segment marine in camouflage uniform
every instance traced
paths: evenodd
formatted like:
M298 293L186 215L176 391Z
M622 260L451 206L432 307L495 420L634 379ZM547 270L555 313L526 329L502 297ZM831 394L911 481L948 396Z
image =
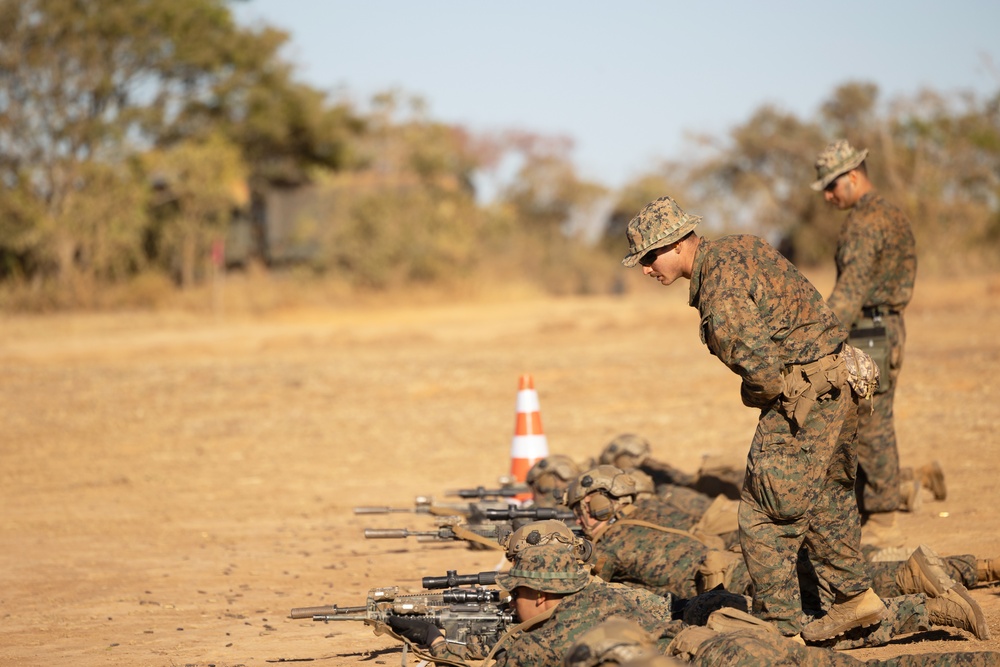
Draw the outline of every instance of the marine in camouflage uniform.
M804 646L763 626L726 628L727 615L713 617L709 627L685 627L667 647L668 658L658 652L659 647L652 637L632 620L618 617L611 618L585 632L571 649L564 660L563 667L590 667L609 666L650 667L682 663L708 667L727 665L742 667L770 667L774 665L794 665L806 667L859 667L863 665L909 667L927 667L937 665L979 667L1000 664L1000 652L955 652L897 656L892 658L863 661L825 648Z
M651 456L651 445L647 439L631 433L625 433L617 436L606 445L599 456L598 464L608 464L627 470L637 468L651 477L655 483L657 495L674 497L676 502L694 502L693 510L700 505L702 513L715 496L722 494L731 499L738 500L744 471L719 462L706 468L707 459L696 475L689 474Z
M857 151L844 139L826 147L816 161L817 179L812 188L823 193L825 200L844 210L850 210L840 231L836 253L837 280L827 303L853 337L880 326L885 328L885 337L868 338L876 345L887 337L887 358L880 360L881 380L873 405L862 405L857 444L858 456L858 500L863 515L892 512L901 507L899 461L893 420L894 395L903 361L905 338L904 310L912 298L917 266L915 242L910 223L901 211L877 194L868 179L865 163L868 151Z
M497 577L497 584L519 596L516 602L519 616L524 622L518 631L511 633L495 647L493 657L498 667L558 667L573 644L584 632L611 616L623 616L633 619L665 646L681 626L680 622L672 621L669 600L643 590L591 579L569 550L558 544L546 544L525 548L518 556L511 570ZM556 604L548 610L536 614L524 610L537 604L537 593L554 595Z
M678 522L676 510L664 511L665 506L654 497L637 500L639 483L633 474L610 465L602 465L585 472L567 487L565 502L574 512L581 526L593 545L593 554L590 559L593 574L605 580L640 587L664 596L688 598L724 582L722 578L717 581L708 578L717 572L721 578L727 566L732 570L743 568L741 593L749 583L741 558L736 554L724 551L723 541L716 537L697 535L689 530L694 523L682 513Z
M817 562L819 574L837 601L828 618L839 619L835 626L815 625L806 629L815 640L853 627L878 623L887 612L872 590L860 551L860 522L854 490L857 460L855 446L859 399L847 385L840 351L847 332L813 286L787 260L762 239L749 235L734 235L712 241L701 239L692 231L702 218L688 215L668 196L647 205L628 225L629 253L622 262L627 267L642 263L644 272L667 286L682 277L690 280L689 302L701 315L701 338L712 353L742 378L741 396L745 405L761 410L758 425L750 450L739 512L740 542L754 586L754 612L777 624L783 634L794 635L802 631L805 622L796 575L797 552L804 545Z
M782 635L752 630L740 630L731 632L718 633L702 642L688 662L699 667L715 667L719 665L738 667L770 667L774 665L795 665L799 667L860 667L866 665L870 667L990 667L1000 664L1000 652L959 652L908 654L882 659L861 660L846 654L820 647L804 646Z

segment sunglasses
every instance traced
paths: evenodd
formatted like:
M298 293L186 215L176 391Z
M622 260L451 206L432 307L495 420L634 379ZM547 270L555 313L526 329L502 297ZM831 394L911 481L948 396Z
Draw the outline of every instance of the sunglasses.
M660 247L649 251L642 256L639 260L639 264L645 267L650 267L654 263L658 256L667 250L667 247Z

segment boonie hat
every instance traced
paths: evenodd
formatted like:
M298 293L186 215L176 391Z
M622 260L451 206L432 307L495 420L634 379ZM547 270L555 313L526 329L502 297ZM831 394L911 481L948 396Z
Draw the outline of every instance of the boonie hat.
M496 583L506 590L511 591L520 586L543 592L562 594L574 593L583 589L590 579L587 571L579 562L572 548L561 543L548 543L524 548L517 556L510 571L496 575Z
M818 156L815 165L818 180L811 184L811 188L816 191L822 191L839 176L856 168L865 160L868 154L868 148L858 152L846 140L842 139L828 145Z
M682 238L702 221L702 217L686 214L671 197L664 196L646 205L628 224L626 234L629 244L629 254L621 261L625 267L634 267L642 256L651 250L672 244Z

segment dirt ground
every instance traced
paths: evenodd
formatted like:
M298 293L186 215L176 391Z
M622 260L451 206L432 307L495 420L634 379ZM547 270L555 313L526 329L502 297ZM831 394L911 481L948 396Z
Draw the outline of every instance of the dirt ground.
M698 342L696 313L686 305L686 286L665 289L649 282L623 296L428 306L327 308L208 319L184 314L16 316L0 319L1 402L4 418L0 457L0 665L257 665L299 661L328 666L400 663L399 647L359 623L323 624L287 618L292 607L327 604L360 605L371 587L397 585L416 593L423 576L491 570L500 563L496 553L410 540L364 540L364 527L433 528L426 515L354 516L355 505L411 505L416 495L493 483L508 470L518 376L534 375L550 451L585 460L618 433L633 432L650 438L656 456L693 472L708 453L742 461L754 429L755 414L740 404L737 379ZM922 279L907 317L909 340L897 403L897 427L903 464L940 460L947 474L949 496L901 519L911 546L926 542L940 553L999 556L1000 394L1000 276L957 280ZM982 643L959 631L936 631L854 654L864 658L944 650L1000 650L1000 588L974 589L997 639Z

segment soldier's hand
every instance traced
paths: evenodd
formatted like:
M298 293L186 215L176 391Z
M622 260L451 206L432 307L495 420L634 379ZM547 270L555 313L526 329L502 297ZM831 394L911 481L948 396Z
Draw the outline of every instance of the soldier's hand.
M773 404L776 397L768 395L761 391L759 386L748 384L745 380L741 385L741 398L744 405L751 408L766 409L770 408Z
M399 635L423 647L430 647L436 639L444 637L441 632L433 623L420 619L403 616L390 616L387 620L389 626Z

